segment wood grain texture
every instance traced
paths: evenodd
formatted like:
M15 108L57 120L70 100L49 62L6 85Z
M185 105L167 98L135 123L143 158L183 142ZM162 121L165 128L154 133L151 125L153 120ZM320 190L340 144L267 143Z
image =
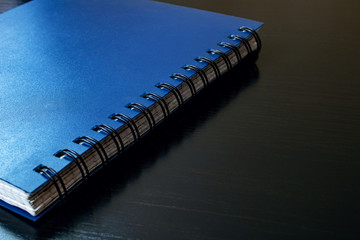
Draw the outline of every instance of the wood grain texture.
M31 0L0 0L0 14L4 12L14 8L20 5L29 1Z
M358 226L360 194L359 190L360 150L360 83L359 79L360 33L356 30L360 22L360 2L335 0L323 1L274 1L196 0L192 1L168 0L164 1L263 21L265 25L260 33L264 46L255 66L251 64L243 66L216 83L120 159L109 168L101 172L81 189L73 194L65 205L50 214L37 225L30 224L4 210L0 209L0 238L15 239L195 239L359 239L360 233Z

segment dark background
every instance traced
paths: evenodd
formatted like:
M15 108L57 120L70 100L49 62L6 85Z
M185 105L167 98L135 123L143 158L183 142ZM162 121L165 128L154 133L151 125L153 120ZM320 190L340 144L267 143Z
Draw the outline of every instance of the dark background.
M255 65L250 63L244 64L211 86L191 103L176 114L109 168L99 173L87 184L73 194L63 206L53 211L38 223L33 224L5 210L0 208L0 239L69 239L73 238L98 239L359 239L360 161L360 81L359 61L360 51L360 2L334 0L296 1L176 0L165 0L172 3L258 20L266 23L260 33L263 43L263 48ZM13 7L22 1L0 0L0 12Z

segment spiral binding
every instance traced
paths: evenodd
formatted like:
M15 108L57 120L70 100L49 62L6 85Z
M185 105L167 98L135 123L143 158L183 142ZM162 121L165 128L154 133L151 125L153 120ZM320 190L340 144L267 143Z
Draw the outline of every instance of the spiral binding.
M60 201L61 200L65 198L67 194L67 190L63 181L59 174L53 169L43 165L41 164L35 168L34 171L46 177L52 181L58 193ZM62 194L62 193L56 179L60 182L60 184L63 189L64 194Z
M169 116L170 112L167 104L163 98L157 94L153 93L146 93L140 96L146 99L150 99L158 103L161 108L162 109L164 118L167 118Z
M120 136L116 131L115 129L110 126L105 124L100 124L102 125L96 125L91 129L97 132L104 132L108 134L112 139L116 146L119 154L121 152L124 150L124 145L122 140ZM120 142L120 146L119 144Z
M97 140L91 137L87 136L81 136L83 137L79 137L73 140L73 142L81 145L83 144L87 144L94 148L94 149L98 154L101 160L103 166L105 166L109 159L105 150L101 143Z
M34 170L52 181L58 193L60 200L64 199L68 192L63 181L58 173L54 169L40 164ZM91 146L97 153L101 161L101 166L104 167L110 160L104 147L98 140L88 136L81 136L72 141L78 144ZM82 176L84 182L90 174L89 170L82 156L73 150L67 149L57 151L54 155L59 158L68 157L76 164ZM111 126L104 124L98 124L91 129L100 133L104 133L111 138L115 145L117 150L117 155L125 150L125 145L119 133ZM117 113L113 113L108 117L113 120L121 122L129 128L133 137L133 142L137 142L141 137L139 129L134 120L125 114ZM151 130L157 125L155 118L149 108L139 103L132 103L124 106L132 110L137 110L143 114L147 121ZM159 105L163 113L163 119L166 119L170 114L170 109L164 98L154 93L146 93L140 96L153 101ZM179 107L184 104L184 99L177 87L169 83L163 82L154 86L160 89L166 89L174 95ZM182 81L189 87L192 97L197 94L197 90L192 79L180 73L173 73L170 78ZM188 71L194 71L200 77L204 87L209 85L209 80L203 68L198 67L194 65L185 65L182 68ZM207 53L213 55L217 55L222 58L228 71L234 67L229 56L225 52L215 49L208 49ZM194 60L200 62L204 62L211 66L217 79L222 75L219 67L215 61L205 57L199 57ZM219 42L219 46L230 49L235 55L238 63L242 61L242 56L238 46L227 42ZM240 27L238 31L251 33L256 42L257 46L256 53L260 51L262 44L259 36L256 31L248 27ZM228 37L233 40L239 40L246 48L248 55L252 55L254 53L248 40L240 35L232 34ZM60 189L60 185L63 190Z
M206 52L213 55L214 54L216 54L223 58L224 61L227 67L228 72L232 67L232 66L231 62L228 56L224 53L216 49L210 49Z
M128 126L128 127L131 131L133 136L134 142L138 141L140 136L139 130L136 124L131 118L124 114L114 113L113 114L109 116L109 118L116 121L120 121L124 123L124 124Z
M72 150L67 149L63 149L55 153L54 156L55 156L61 159L62 158L66 156L70 157L76 164L79 169L81 173L82 177L83 180L87 180L86 179L89 174L89 171L87 166L85 163L84 159L76 152ZM86 174L86 176L83 170L84 167ZM81 166L82 163L83 169ZM78 160L80 160L80 164L79 162Z
M243 42L244 45L247 51L247 52L249 56L252 52L252 49L250 45L250 44L247 39L241 36L233 34L232 34L228 37L233 40L238 40L242 42Z
M205 87L206 86L209 84L209 81L206 74L203 69L200 68L196 66L192 65L186 65L182 67L184 68L182 69L188 70L186 71L191 71L191 70L196 72L201 78Z
M199 57L194 60L200 62L205 62L209 64L211 66L212 66L213 69L215 73L217 79L218 78L219 78L221 74L219 69L216 63L211 60L211 59L204 57Z
M237 58L238 63L242 61L242 57L240 52L236 46L226 42L221 42L217 44L219 45L219 46L228 48L232 50L235 54Z
M141 104L137 103L134 103L124 106L128 108L131 110L135 109L143 113L147 120L149 124L150 128L151 131L156 124L156 122L154 118L154 117L149 109L145 106Z
M158 87L156 88L162 89L166 89L170 91L175 97L177 99L178 105L179 107L183 105L184 103L184 101L181 94L176 87L168 83L160 83L154 86Z
M237 30L244 32L249 32L255 39L257 43L257 50L255 51L259 52L261 50L262 46L261 40L257 32L253 29L249 27L244 26L242 27L241 27Z
M191 92L191 95L194 96L197 92L194 84L190 78L182 74L176 73L171 75L170 74L170 78L175 79L177 79L182 81L187 84Z

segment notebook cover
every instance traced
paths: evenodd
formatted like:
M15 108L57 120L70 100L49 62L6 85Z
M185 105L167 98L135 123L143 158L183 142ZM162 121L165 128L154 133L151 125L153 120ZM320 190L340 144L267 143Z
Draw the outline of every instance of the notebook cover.
M110 0L105 2L98 0L35 0L0 15L0 125L0 154L1 158L0 179L31 193L48 180L34 170L40 163L59 171L71 162L52 155L60 149L68 148L83 153L88 148L71 142L77 137L87 135L100 140L105 136L90 130L95 124L107 124L116 128L122 125L107 118L111 113L120 112L132 117L139 113L123 107L130 102L138 102L148 107L154 102L139 97L142 93L150 91L163 96L168 93L153 86L157 83L163 81L178 86L181 82L170 79L169 75L176 72L190 76L192 74L180 68L186 64L192 64L203 68L206 64L193 61L196 56L206 56L215 60L216 56L209 56L205 51L211 48L227 51L216 45L221 41L232 42L226 37L235 32L247 38L248 34L236 30L243 25L257 30L263 23L210 12L151 1L137 0L126 1Z

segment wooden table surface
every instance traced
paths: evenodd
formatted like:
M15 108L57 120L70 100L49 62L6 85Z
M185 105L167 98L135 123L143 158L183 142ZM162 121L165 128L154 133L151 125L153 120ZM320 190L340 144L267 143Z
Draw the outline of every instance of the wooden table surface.
M64 205L52 212L37 224L32 224L0 208L0 239L223 239L360 239L359 221L360 207L360 149L360 59L360 2L356 0L342 1L338 0L298 1L274 0L245 1L227 0L165 0L163 1L262 21L266 23L260 33L263 43L263 48L255 65L250 64L242 66L213 85L189 105L180 111L109 168L99 173L86 185L74 193ZM22 1L0 0L1 11L12 3L18 4Z

